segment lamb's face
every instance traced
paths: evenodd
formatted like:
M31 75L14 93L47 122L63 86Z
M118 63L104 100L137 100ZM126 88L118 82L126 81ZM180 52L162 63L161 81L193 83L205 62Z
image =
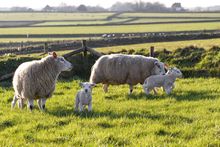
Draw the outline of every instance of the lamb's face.
M174 67L175 68L171 68L168 72L173 74L178 78L181 78L182 77L182 73L178 68ZM169 71L170 71L171 72L169 72Z
M85 83L80 83L80 85L83 89L84 92L90 94L92 92L92 88L96 85L92 83L84 82Z
M165 64L163 62L157 61L154 63L154 74L159 75L164 75L165 73Z
M57 61L58 66L61 71L70 71L73 67L71 63L64 59L64 57L57 57L56 61Z

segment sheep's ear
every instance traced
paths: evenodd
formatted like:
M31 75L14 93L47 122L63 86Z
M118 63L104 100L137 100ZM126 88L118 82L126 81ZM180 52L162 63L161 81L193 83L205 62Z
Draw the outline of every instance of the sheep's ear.
M57 56L56 52L53 52L52 54L54 58L57 58Z
M169 69L169 65L168 64L164 64L164 67L167 69Z

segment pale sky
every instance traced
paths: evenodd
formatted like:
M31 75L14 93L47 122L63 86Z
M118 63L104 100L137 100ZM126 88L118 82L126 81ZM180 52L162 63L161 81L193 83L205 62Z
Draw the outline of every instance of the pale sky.
M118 1L123 2L135 2L140 0L0 0L1 4L0 7L5 7L20 6L24 6L34 8L41 8L48 4L52 6L57 6L61 4L63 2L69 5L73 5L77 6L81 4L90 5L90 6L94 6L98 5L103 7L108 8L113 4ZM183 7L190 8L199 6L204 7L216 5L220 5L220 0L143 0L141 1L150 2L159 2L164 4L167 6L171 6L172 3L177 2L181 2Z

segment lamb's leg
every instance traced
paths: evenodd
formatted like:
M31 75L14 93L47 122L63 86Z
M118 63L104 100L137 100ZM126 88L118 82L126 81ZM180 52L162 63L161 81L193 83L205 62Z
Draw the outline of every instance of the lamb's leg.
M78 111L79 107L79 101L78 97L76 97L75 102L75 111Z
M88 111L91 112L92 110L92 103L91 101L88 105Z
M110 85L106 84L103 84L103 89L106 94L108 91L108 86Z
M171 93L172 89L172 87L166 87L165 89L164 87L166 94L170 95L169 94Z
M81 102L79 104L79 111L82 112L84 108Z
M149 95L151 90L150 88L146 87L145 86L144 90L147 95Z
M153 88L154 94L157 95L157 92L155 88Z
M45 110L46 108L45 103L46 105L46 100L48 99L44 98L41 98L41 106L42 110Z
M34 99L30 99L26 100L28 101L28 106L29 110L31 110L32 112L34 105Z
M39 109L42 110L41 103L42 102L41 99L38 99L37 101Z
M129 85L129 90L130 88L129 94L132 94L133 90L133 85Z
M15 97L14 95L13 100L11 104L11 108L13 109L18 99L16 95Z

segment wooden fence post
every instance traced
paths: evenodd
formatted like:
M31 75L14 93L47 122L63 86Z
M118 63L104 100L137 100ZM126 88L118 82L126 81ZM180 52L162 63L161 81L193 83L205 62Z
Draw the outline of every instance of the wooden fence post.
M151 46L150 49L150 56L153 57L154 57L154 46Z
M86 40L82 40L82 47L84 51L83 50L84 54L84 57L88 56L87 55L87 47Z
M46 41L44 44L44 53L47 53L48 51L48 43Z

